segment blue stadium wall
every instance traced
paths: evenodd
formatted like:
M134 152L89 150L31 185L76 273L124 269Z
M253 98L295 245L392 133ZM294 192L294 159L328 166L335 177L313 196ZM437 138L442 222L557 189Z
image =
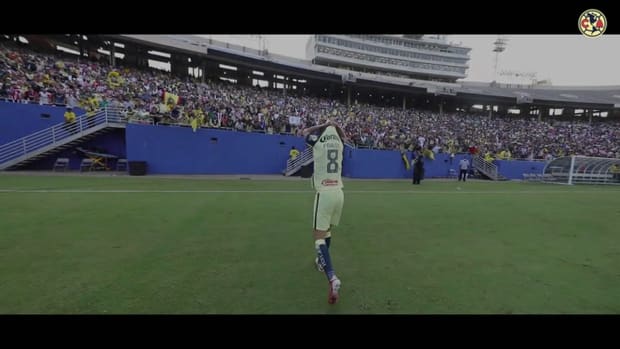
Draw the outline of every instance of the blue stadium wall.
M346 177L357 178L411 178L413 174L412 169L407 170L400 151L357 149L346 148L344 160L345 162L343 173ZM457 170L459 161L463 158L467 158L471 161L470 155L459 154L451 161L448 154L435 154L435 160L425 159L425 178L448 177L450 169ZM411 162L411 152L407 152L407 159Z
M542 174L545 166L546 162L540 161L515 161L501 160L497 160L493 162L498 166L498 172L505 177L512 179L523 179L523 173L535 173Z
M295 146L299 149L303 149L304 143L303 138L285 135L267 135L263 134L206 129L198 129L195 133L190 127L180 127L128 124L126 129L127 159L131 161L147 161L148 174L281 174L285 167L291 146Z
M131 161L147 161L149 174L281 174L285 167L291 145L300 149L306 148L302 138L292 136L200 129L195 132L189 127L156 126L129 124L126 130L127 158ZM407 170L402 159L400 152L380 150L354 149L347 147L344 153L343 175L352 178L412 178L412 170ZM436 154L435 160L425 160L425 178L448 177L450 168L458 172L458 162L463 158L468 158L471 162L471 156L463 154L456 155L452 162L447 154ZM541 173L545 163L521 161L497 161L501 174L512 179L521 179L523 173ZM409 151L406 157L411 158Z
M48 128L59 123L64 122L64 114L67 108L60 106L45 106L5 102L0 102L0 145L25 136L40 130ZM75 107L74 112L78 115L82 115L85 110Z
M305 148L303 138L285 135L269 135L208 129L200 129L195 132L189 127L158 126L129 124L126 130L114 130L78 145L86 148L91 147L132 161L147 161L149 174L281 174L285 167L291 145L301 150ZM0 145L5 143L59 123L63 122L64 107L43 106L0 102ZM410 178L413 172L405 168L400 152L362 149L353 149L346 147L344 156L343 173L346 177L357 178ZM511 179L521 179L524 173L542 173L544 162L512 161L495 161L501 174ZM437 154L435 160L425 160L425 178L447 177L451 168L458 172L458 162L469 155L457 155L451 162L447 154ZM73 148L55 154L30 165L25 169L38 170L49 170L57 157L70 157L70 169L78 169L83 156ZM84 111L76 109L78 115ZM411 159L411 153L407 153L407 158ZM114 161L109 165L114 166Z

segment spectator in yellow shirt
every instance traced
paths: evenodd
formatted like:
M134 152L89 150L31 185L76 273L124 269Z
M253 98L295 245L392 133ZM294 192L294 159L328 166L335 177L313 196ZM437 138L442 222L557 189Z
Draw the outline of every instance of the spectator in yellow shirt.
M67 107L67 111L64 114L64 118L66 123L72 123L76 121L76 114L73 112L72 107Z
M296 146L292 146L292 147L289 153L290 157L290 160L293 160L299 156L299 151L294 147Z
M73 112L72 107L68 106L66 111L64 114L65 126L65 130L70 133L76 133L77 131L73 125L75 124L76 118L76 114Z

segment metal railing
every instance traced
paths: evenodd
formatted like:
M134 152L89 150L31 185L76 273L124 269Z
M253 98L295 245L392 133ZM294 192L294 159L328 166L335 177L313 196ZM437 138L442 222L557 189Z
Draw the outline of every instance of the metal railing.
M86 114L76 117L75 122L69 123L64 122L36 132L10 142L0 145L0 165L10 161L38 151L47 147L59 146L73 140L77 139L113 124L125 124L126 120L121 114L121 110L117 108L107 108L98 111L94 115L90 116Z
M472 165L479 171L490 177L493 180L497 180L499 179L497 166L495 164L485 161L482 155L477 155L472 157Z
M285 171L285 175L289 175L294 173L300 168L309 162L313 161L313 148L309 147L304 150L294 159L287 159L287 166Z

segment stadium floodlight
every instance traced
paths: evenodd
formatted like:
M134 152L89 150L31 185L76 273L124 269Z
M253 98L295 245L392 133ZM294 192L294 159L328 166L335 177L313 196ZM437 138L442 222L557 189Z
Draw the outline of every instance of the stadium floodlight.
M499 57L499 53L505 52L508 40L506 37L499 35L497 39L494 43L494 47L493 52L495 52L496 53L495 58L495 80L497 80L497 69Z
M569 184L567 185L578 184L613 184L620 185L620 159L580 156L569 156L555 159L549 162L544 168L542 181L548 183Z

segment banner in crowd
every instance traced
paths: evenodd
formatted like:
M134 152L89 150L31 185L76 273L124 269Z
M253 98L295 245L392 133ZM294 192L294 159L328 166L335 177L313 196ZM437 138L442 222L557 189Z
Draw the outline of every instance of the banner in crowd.
M163 100L165 104L169 104L178 105L181 101L181 97L179 97L179 96L166 91L164 91L162 97Z
M301 118L297 116L289 116L289 123L292 125L300 125L301 123Z

